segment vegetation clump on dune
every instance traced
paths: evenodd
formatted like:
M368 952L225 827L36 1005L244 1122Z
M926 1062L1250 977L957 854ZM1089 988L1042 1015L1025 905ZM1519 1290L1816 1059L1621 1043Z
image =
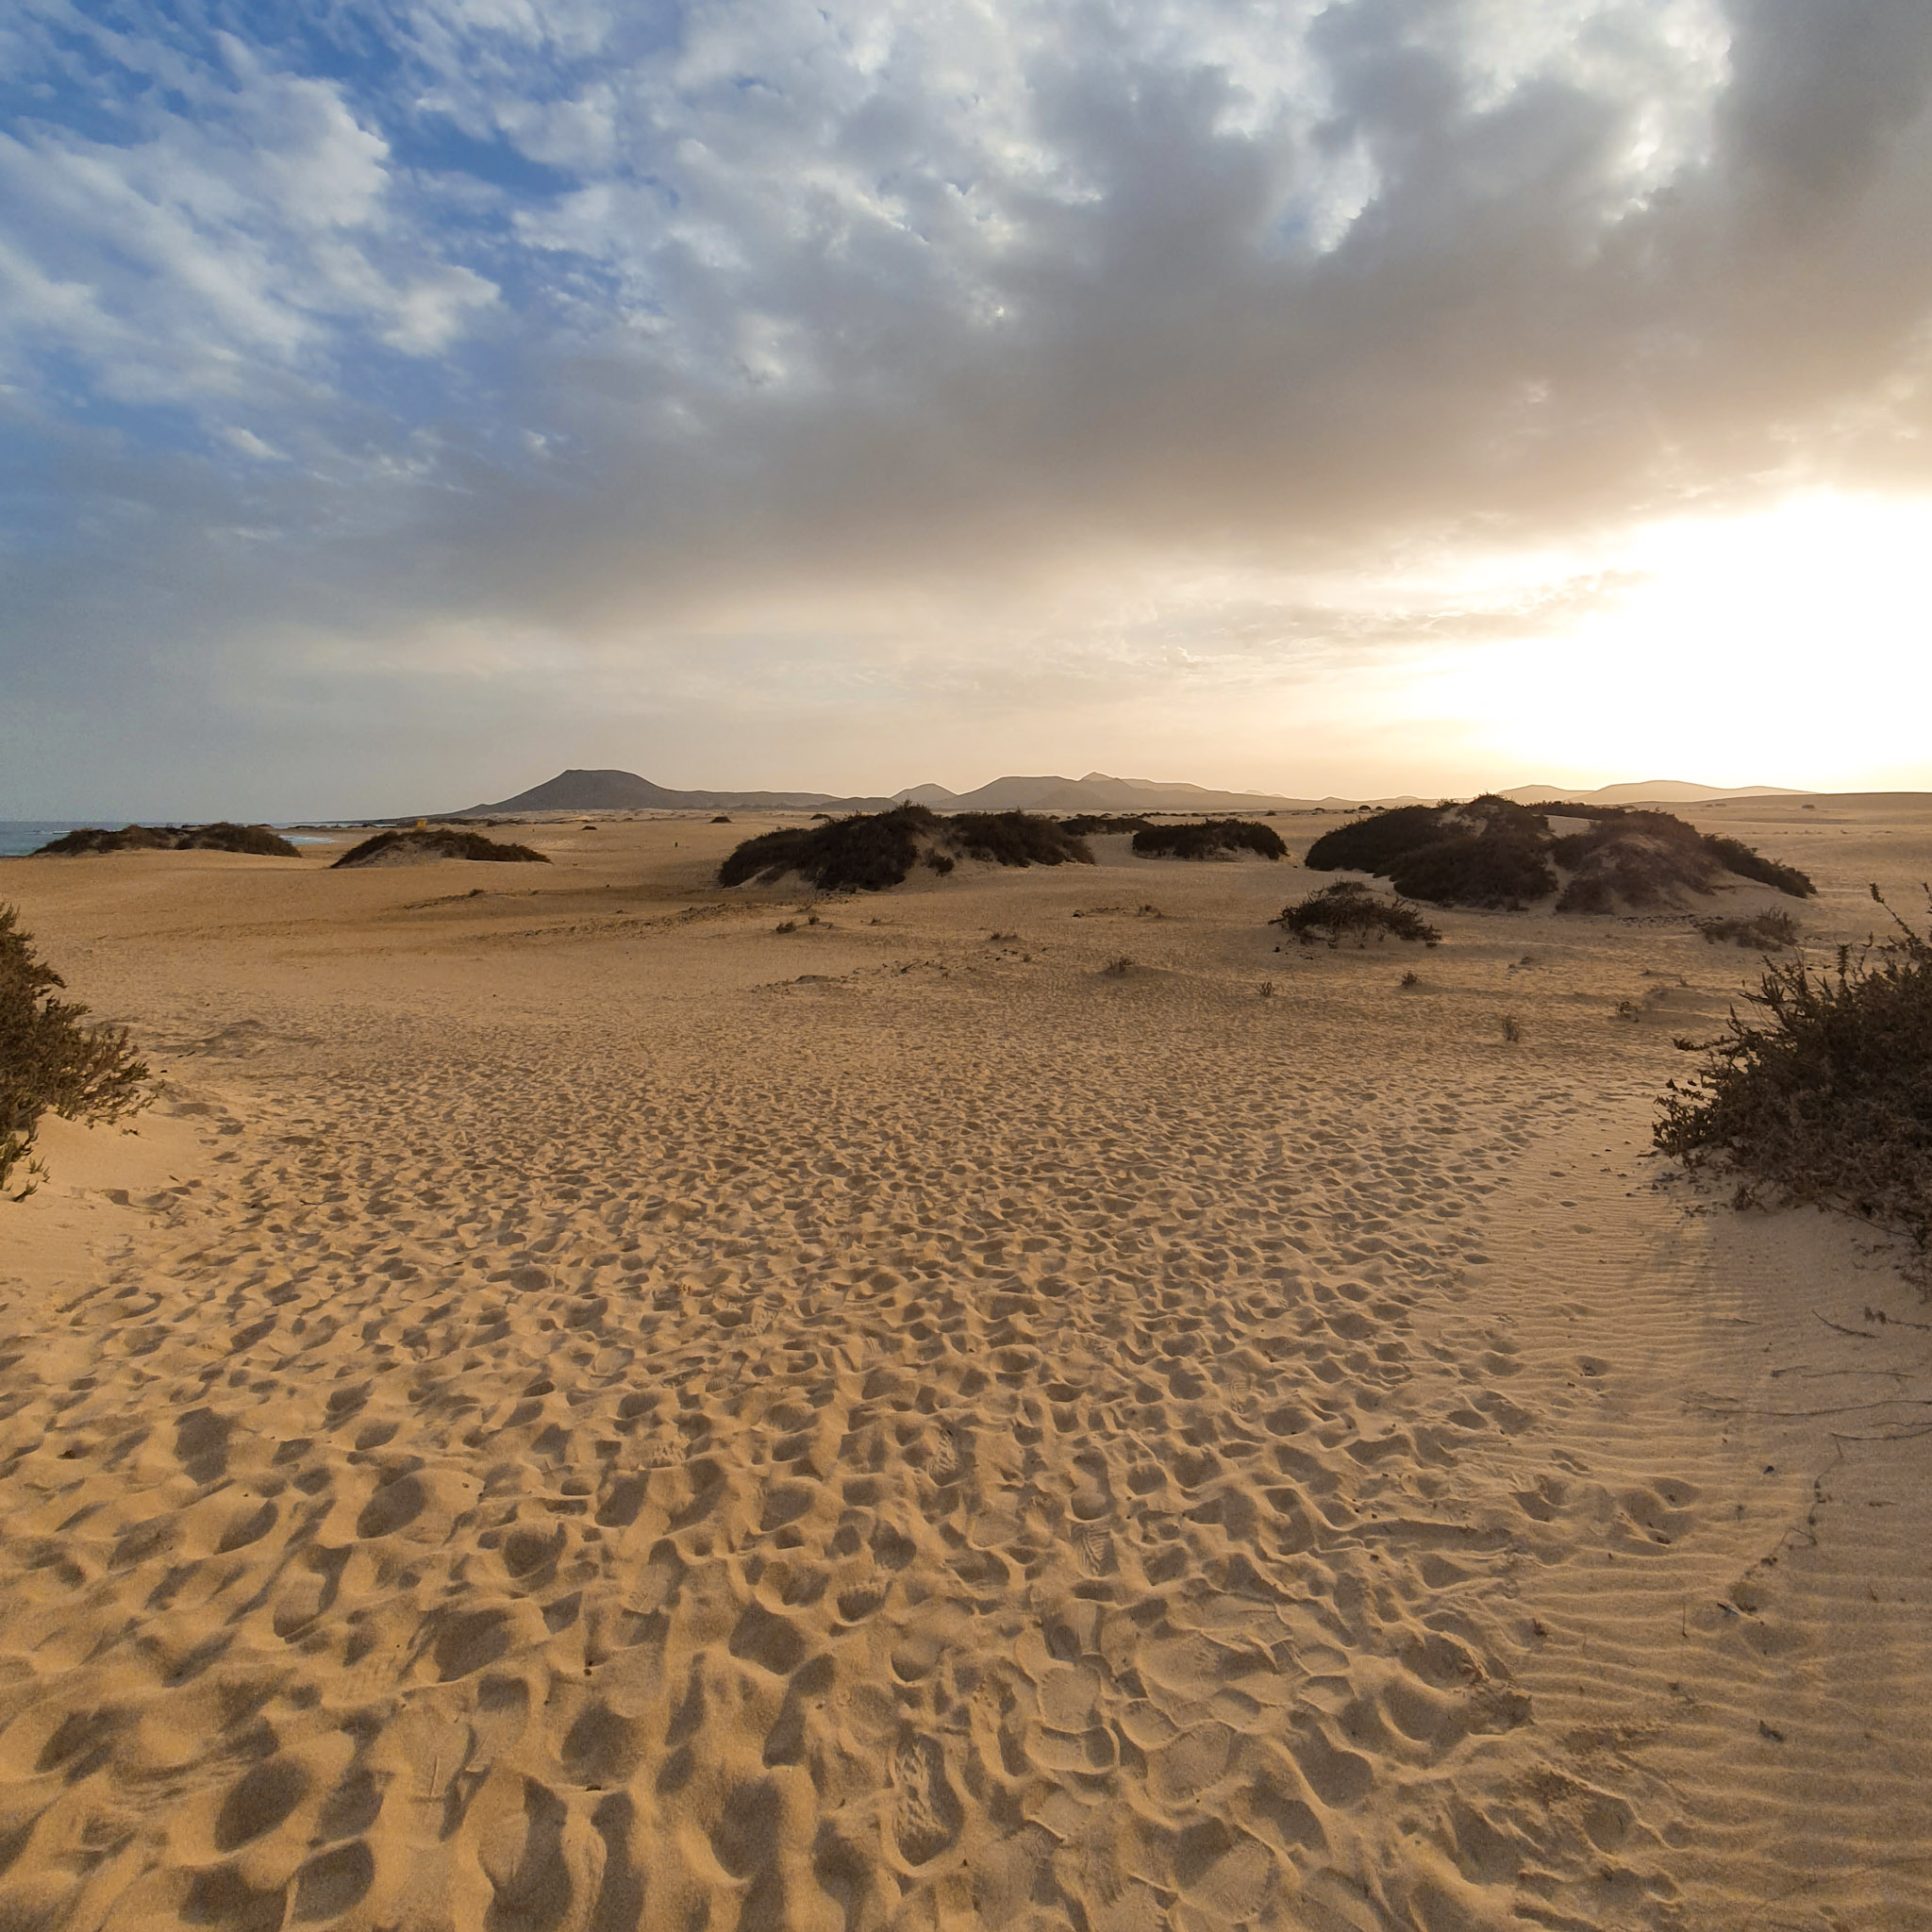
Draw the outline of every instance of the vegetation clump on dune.
M1796 945L1799 935L1798 924L1789 912L1773 910L1747 917L1711 918L1696 921L1696 929L1707 943L1732 942L1740 947L1769 950Z
M134 850L196 850L222 851L254 856L300 857L299 848L265 825L220 822L195 826L147 826L129 824L116 830L90 827L73 830L39 848L36 856L83 856Z
M1547 859L1548 831L1541 815L1507 799L1486 794L1465 805L1394 808L1325 832L1309 849L1305 863L1313 870L1354 869L1386 875L1401 894L1437 904L1516 909L1557 890L1557 879Z
M418 862L444 858L503 862L550 862L545 855L525 845L494 841L476 832L447 827L385 831L363 841L335 861L331 869L357 868Z
M959 857L1016 867L1095 862L1089 847L1052 820L1024 812L964 813L943 818L923 806L906 805L880 813L859 814L806 826L787 827L755 837L735 848L719 868L719 883L729 888L754 879L769 885L794 872L821 891L880 891L900 885L919 863L941 874L951 872Z
M1224 853L1251 851L1274 862L1288 858L1288 847L1272 827L1256 822L1229 818L1146 827L1135 833L1131 849L1141 857L1167 857L1201 860Z
M1707 1047L1705 1063L1688 1083L1671 1082L1653 1135L1657 1148L1693 1167L1724 1165L1743 1175L1738 1205L1749 1205L1753 1180L1769 1185L1783 1199L1835 1207L1907 1232L1922 1249L1932 1243L1932 940L1895 916L1897 937L1839 951L1836 969L1816 974L1801 959L1767 965L1745 1018L1733 1011L1725 1035Z
M1085 813L1060 819L1058 823L1062 830L1075 837L1139 832L1149 828L1153 822L1141 815L1125 813Z
M1432 946L1439 943L1442 935L1411 907L1375 895L1359 883L1349 881L1333 884L1284 909L1275 922L1298 937L1324 936L1333 947L1345 936L1354 936L1358 945L1365 945L1372 933L1379 942L1391 935L1402 941L1420 941Z
M12 1170L29 1156L39 1120L48 1111L69 1119L108 1123L145 1105L148 1068L135 1058L124 1029L82 1024L88 1008L51 996L65 983L58 974L35 957L28 934L19 929L17 908L0 906L0 1188L5 1186Z
M1568 874L1555 902L1557 912L1597 912L1677 905L1686 893L1709 894L1728 873L1802 898L1815 891L1807 876L1724 836L1704 834L1669 813L1615 807L1560 804L1532 808L1487 794L1466 804L1406 807L1376 812L1325 833L1310 848L1305 862L1313 870L1355 869L1386 876L1405 895L1437 904L1515 909L1558 891L1558 866ZM1553 837L1548 821L1551 815L1590 821L1583 831Z

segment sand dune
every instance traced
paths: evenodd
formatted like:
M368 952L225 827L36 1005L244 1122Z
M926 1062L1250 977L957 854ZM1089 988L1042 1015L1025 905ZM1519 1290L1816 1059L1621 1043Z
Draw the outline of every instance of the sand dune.
M0 884L80 994L153 1042L166 1093L137 1139L50 1136L50 1186L0 1214L0 1924L60 1926L859 1927L1907 1927L1932 1924L1932 1316L1875 1237L1816 1214L1739 1215L1647 1158L1648 1117L1680 1032L1710 1029L1751 966L1675 922L1445 913L1442 948L1298 949L1264 921L1314 878L1281 867L1150 865L955 877L839 903L708 887L717 858L758 826L664 823L532 834L556 875L474 891L478 867L350 874L208 854L9 864ZM1801 916L1821 942L1867 928L1869 877L1900 889L1928 870L1932 812L1753 800L1709 820L1814 873L1824 896Z

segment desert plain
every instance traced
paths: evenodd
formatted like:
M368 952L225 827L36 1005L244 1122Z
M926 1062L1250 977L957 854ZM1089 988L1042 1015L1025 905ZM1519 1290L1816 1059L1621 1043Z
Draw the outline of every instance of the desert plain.
M131 1026L158 1081L133 1131L47 1124L43 1186L0 1216L0 1926L833 1932L908 1927L1840 1932L1932 1927L1932 1316L1901 1242L1843 1216L1745 1207L1651 1152L1657 1100L1759 970L1682 917L1443 912L1441 945L1301 946L1268 921L1325 878L1287 863L1141 861L1102 838L1095 868L960 869L874 896L711 883L729 847L774 819L536 823L519 831L553 863L328 871L354 833L298 860L168 852L0 863L0 894L96 1015ZM1915 917L1932 867L1932 797L1760 799L1684 812L1813 874L1821 895L1796 908L1812 958L1875 929L1871 881ZM1276 819L1296 856L1336 818ZM1755 887L1705 910L1779 905Z

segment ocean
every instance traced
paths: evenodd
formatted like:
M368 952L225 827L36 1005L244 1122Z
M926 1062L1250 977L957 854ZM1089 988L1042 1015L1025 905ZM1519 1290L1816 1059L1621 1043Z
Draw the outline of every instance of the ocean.
M106 821L53 822L15 822L0 821L0 858L27 855L65 832L82 825L106 824Z

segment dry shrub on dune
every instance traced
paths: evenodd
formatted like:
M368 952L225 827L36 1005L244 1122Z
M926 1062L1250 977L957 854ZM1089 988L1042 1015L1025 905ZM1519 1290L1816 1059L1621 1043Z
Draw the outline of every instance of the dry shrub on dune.
M1287 846L1274 828L1258 823L1229 818L1146 827L1135 833L1131 848L1136 855L1201 860L1223 854L1251 851L1274 862L1288 858Z
M113 830L88 826L69 832L41 847L35 856L83 856L134 850L168 850L222 851L254 856L300 857L299 849L267 825L218 822L196 826L145 826L131 824Z
M1353 881L1334 884L1284 909L1275 922L1296 937L1324 936L1333 947L1345 936L1355 936L1358 945L1365 945L1371 934L1380 941L1390 936L1432 946L1440 942L1441 931L1424 922L1412 907L1379 897Z
M915 865L923 863L941 875L951 872L959 857L1016 867L1095 862L1088 846L1052 820L1024 812L964 813L944 818L924 807L908 804L881 813L863 814L762 834L738 845L718 869L719 883L729 888L755 879L769 885L794 872L821 891L881 891L903 883Z
M19 929L17 908L0 906L0 1188L29 1154L39 1122L47 1111L68 1119L108 1123L145 1105L148 1068L134 1057L125 1030L81 1024L89 1008L52 997L65 983L59 974L35 956L28 934Z
M1436 904L1515 910L1558 891L1557 866L1569 874L1554 906L1557 912L1599 912L1678 905L1685 894L1709 894L1727 874L1768 885L1793 897L1809 896L1815 890L1807 876L1724 836L1706 835L1670 813L1589 804L1557 804L1531 809L1497 795L1484 795L1465 804L1405 807L1375 812L1325 834L1312 844L1305 861L1313 870L1353 869L1385 875L1404 895ZM1553 838L1548 822L1550 815L1589 820L1584 831Z
M524 845L491 841L477 832L444 827L385 831L359 843L335 861L331 869L354 868L446 858L496 862L550 862L544 854Z
M1671 1082L1653 1136L1658 1148L1690 1166L1725 1165L1745 1177L1740 1199L1749 1201L1752 1181L1766 1183L1782 1198L1836 1207L1906 1231L1922 1249L1932 1242L1932 941L1893 915L1897 935L1857 950L1840 946L1835 969L1816 974L1802 959L1767 965L1745 1017L1733 1012L1725 1035L1708 1046L1705 1062L1690 1082Z

